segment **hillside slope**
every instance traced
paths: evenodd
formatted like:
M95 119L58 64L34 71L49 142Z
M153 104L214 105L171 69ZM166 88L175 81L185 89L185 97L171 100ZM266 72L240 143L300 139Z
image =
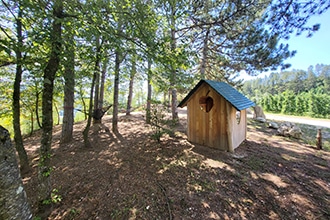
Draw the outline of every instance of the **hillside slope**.
M330 219L330 152L318 151L312 147L299 142L275 135L273 130L261 128L259 124L249 121L247 140L232 154L189 143L184 133L185 117L180 113L181 125L177 127L176 137L164 137L160 144L150 139L151 129L145 124L142 113L137 113L130 116L120 116L119 134L110 133L105 127L111 128L111 116L105 117L103 127L93 125L90 136L93 147L87 149L83 147L82 132L85 123L77 123L74 128L74 142L59 146L60 127L56 127L54 133L52 164L54 168L52 175L53 187L61 197L61 201L55 204L49 219ZM36 207L35 187L36 183L36 171L39 140L38 133L24 141L35 170L23 179L33 208Z

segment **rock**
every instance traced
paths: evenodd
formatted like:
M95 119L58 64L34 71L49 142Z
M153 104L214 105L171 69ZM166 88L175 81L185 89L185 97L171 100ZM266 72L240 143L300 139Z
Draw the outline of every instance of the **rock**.
M260 122L265 123L266 121L266 119L262 117L259 117L255 118L255 120Z
M296 126L293 126L288 132L288 134L292 137L299 139L301 139L302 135L302 132L300 128Z
M24 188L19 169L18 163L16 159L16 151L11 141L9 132L5 128L0 125L0 190L1 194L0 199L0 219L18 219L31 220L32 216L30 208Z
M302 132L300 128L293 123L289 122L283 122L279 127L277 131L278 131L279 135L285 136L292 137L299 139L302 137Z
M275 122L269 122L268 125L269 129L270 128L278 129L279 127L279 125Z
M278 131L279 135L286 136L287 136L288 128L283 126L280 126L277 131Z
M252 109L254 109L253 119L254 118L256 119L260 117L266 119L266 117L264 113L262 108L260 106L256 106Z

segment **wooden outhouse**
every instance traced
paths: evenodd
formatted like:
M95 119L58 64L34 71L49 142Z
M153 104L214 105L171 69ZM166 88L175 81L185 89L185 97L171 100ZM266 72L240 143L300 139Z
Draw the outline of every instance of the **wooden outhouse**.
M188 140L195 143L223 150L232 152L246 139L247 127L247 118L246 109L255 105L254 103L227 83L209 80L201 80L180 103L178 107L183 107L187 106L187 132Z

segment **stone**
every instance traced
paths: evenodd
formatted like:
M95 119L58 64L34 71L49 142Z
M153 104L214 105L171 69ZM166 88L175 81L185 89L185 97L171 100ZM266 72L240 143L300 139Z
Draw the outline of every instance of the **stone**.
M277 131L278 131L279 135L285 136L292 137L299 139L303 138L302 137L302 132L300 128L298 126L291 122L285 122L281 123Z
M11 141L9 133L5 128L0 125L0 219L6 219L10 220L19 219L29 220L32 219L32 215L25 191L23 185L16 156L16 152L14 147Z
M279 125L275 122L270 121L269 123L268 121L268 126L269 128L278 129L279 127Z
M293 126L288 132L288 134L292 137L299 139L301 139L302 135L302 132L300 128L296 126Z
M257 106L253 107L254 111L253 118L255 118L255 119L260 117L266 119L266 117L264 113L262 108L260 106Z
M255 118L255 120L260 122L265 123L266 121L266 119L262 117L259 117Z

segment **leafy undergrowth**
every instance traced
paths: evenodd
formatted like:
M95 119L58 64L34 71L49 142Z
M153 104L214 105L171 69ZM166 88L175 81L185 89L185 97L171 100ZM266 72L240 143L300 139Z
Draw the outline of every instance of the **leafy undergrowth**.
M119 134L111 133L111 118L108 116L103 119L104 126L93 126L90 135L92 148L84 148L82 138L83 123L76 124L74 128L74 142L59 146L60 127L55 128L53 139L52 172L52 185L61 199L54 205L49 219L245 219L330 219L330 152L320 151L304 143L278 136L271 129L261 128L249 121L247 140L232 154L190 143L184 133L185 117L181 115L181 125L176 128L175 137L164 136L159 143L150 138L152 132L149 126L145 124L143 114L137 113L130 116L120 116ZM40 134L26 139L25 144L34 166L34 170L23 179L34 211L36 206L36 169Z

